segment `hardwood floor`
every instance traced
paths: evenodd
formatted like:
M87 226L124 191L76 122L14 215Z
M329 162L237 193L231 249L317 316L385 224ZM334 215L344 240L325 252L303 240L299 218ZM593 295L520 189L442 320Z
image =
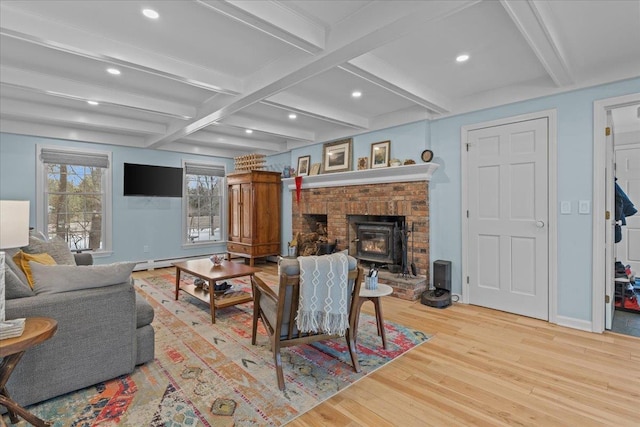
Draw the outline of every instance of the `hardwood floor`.
M443 426L479 425L484 426L518 425L539 426L639 426L640 385L640 338L613 333L595 334L553 325L543 321L474 306L456 303L447 309L437 309L391 297L385 297L382 303L386 319L432 334L431 340L402 356L289 423L288 426ZM258 275L265 280L276 282L276 264L255 264L261 271ZM368 303L363 306L363 311L373 313Z

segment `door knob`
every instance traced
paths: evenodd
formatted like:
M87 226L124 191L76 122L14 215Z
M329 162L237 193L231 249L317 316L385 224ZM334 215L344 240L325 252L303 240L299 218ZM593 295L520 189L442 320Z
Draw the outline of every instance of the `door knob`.
M543 228L545 225L544 221L539 220L537 221L536 222L536 227L539 228Z

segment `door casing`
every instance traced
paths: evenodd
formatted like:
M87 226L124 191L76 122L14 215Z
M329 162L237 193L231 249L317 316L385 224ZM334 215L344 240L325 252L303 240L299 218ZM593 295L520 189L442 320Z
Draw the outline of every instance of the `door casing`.
M466 214L468 207L468 192L467 179L468 156L465 145L468 141L468 133L474 130L542 118L547 118L549 127L548 152L548 208L549 212L548 227L549 239L548 243L549 317L549 323L557 323L557 192L557 110L552 109L522 115L514 116L492 121L462 126L461 131L461 184L462 188L461 213L462 222L461 226L462 234L462 296L462 302L469 303L469 285L467 279L469 275L468 254L469 246L468 220Z
M613 182L607 182L605 170L607 161L606 152L607 148L605 130L607 123L607 112L612 109L640 103L640 93L633 94L599 100L594 101L593 115L593 129L594 133L593 140L593 205L592 274L592 310L591 331L601 333L605 330L605 293L606 267L605 262L606 256L605 252L607 243L613 246L613 242L606 242L606 224L605 213L606 209L605 186L613 187Z

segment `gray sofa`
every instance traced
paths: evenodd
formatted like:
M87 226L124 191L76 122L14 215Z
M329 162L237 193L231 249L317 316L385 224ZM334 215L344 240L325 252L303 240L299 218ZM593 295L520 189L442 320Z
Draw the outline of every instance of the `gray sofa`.
M118 284L51 294L29 294L30 289L16 288L25 277L10 257L18 250L8 250L7 255L7 290L6 319L38 316L54 318L58 324L57 332L52 338L27 351L17 366L7 385L7 389L15 401L25 406L80 389L132 372L136 366L154 359L154 331L151 323L154 316L153 308L141 297L137 295L130 279ZM92 257L87 253L74 255L78 265L92 264Z

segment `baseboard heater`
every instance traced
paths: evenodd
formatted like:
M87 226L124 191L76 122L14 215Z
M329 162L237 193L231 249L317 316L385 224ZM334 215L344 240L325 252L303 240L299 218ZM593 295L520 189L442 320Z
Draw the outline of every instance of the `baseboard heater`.
M192 259L198 259L205 258L207 255L196 255L198 256L175 258L155 260L138 261L136 265L133 270L136 271L157 269L158 268L171 267L173 262L177 262L186 261Z
M199 259L204 258L209 256L205 254L206 255L198 255L190 257L186 257L165 259L156 260L138 261L133 271L151 270L159 268L171 267L173 262L178 262L185 261L193 259ZM279 257L273 256L267 256L266 259L267 261L277 263Z

